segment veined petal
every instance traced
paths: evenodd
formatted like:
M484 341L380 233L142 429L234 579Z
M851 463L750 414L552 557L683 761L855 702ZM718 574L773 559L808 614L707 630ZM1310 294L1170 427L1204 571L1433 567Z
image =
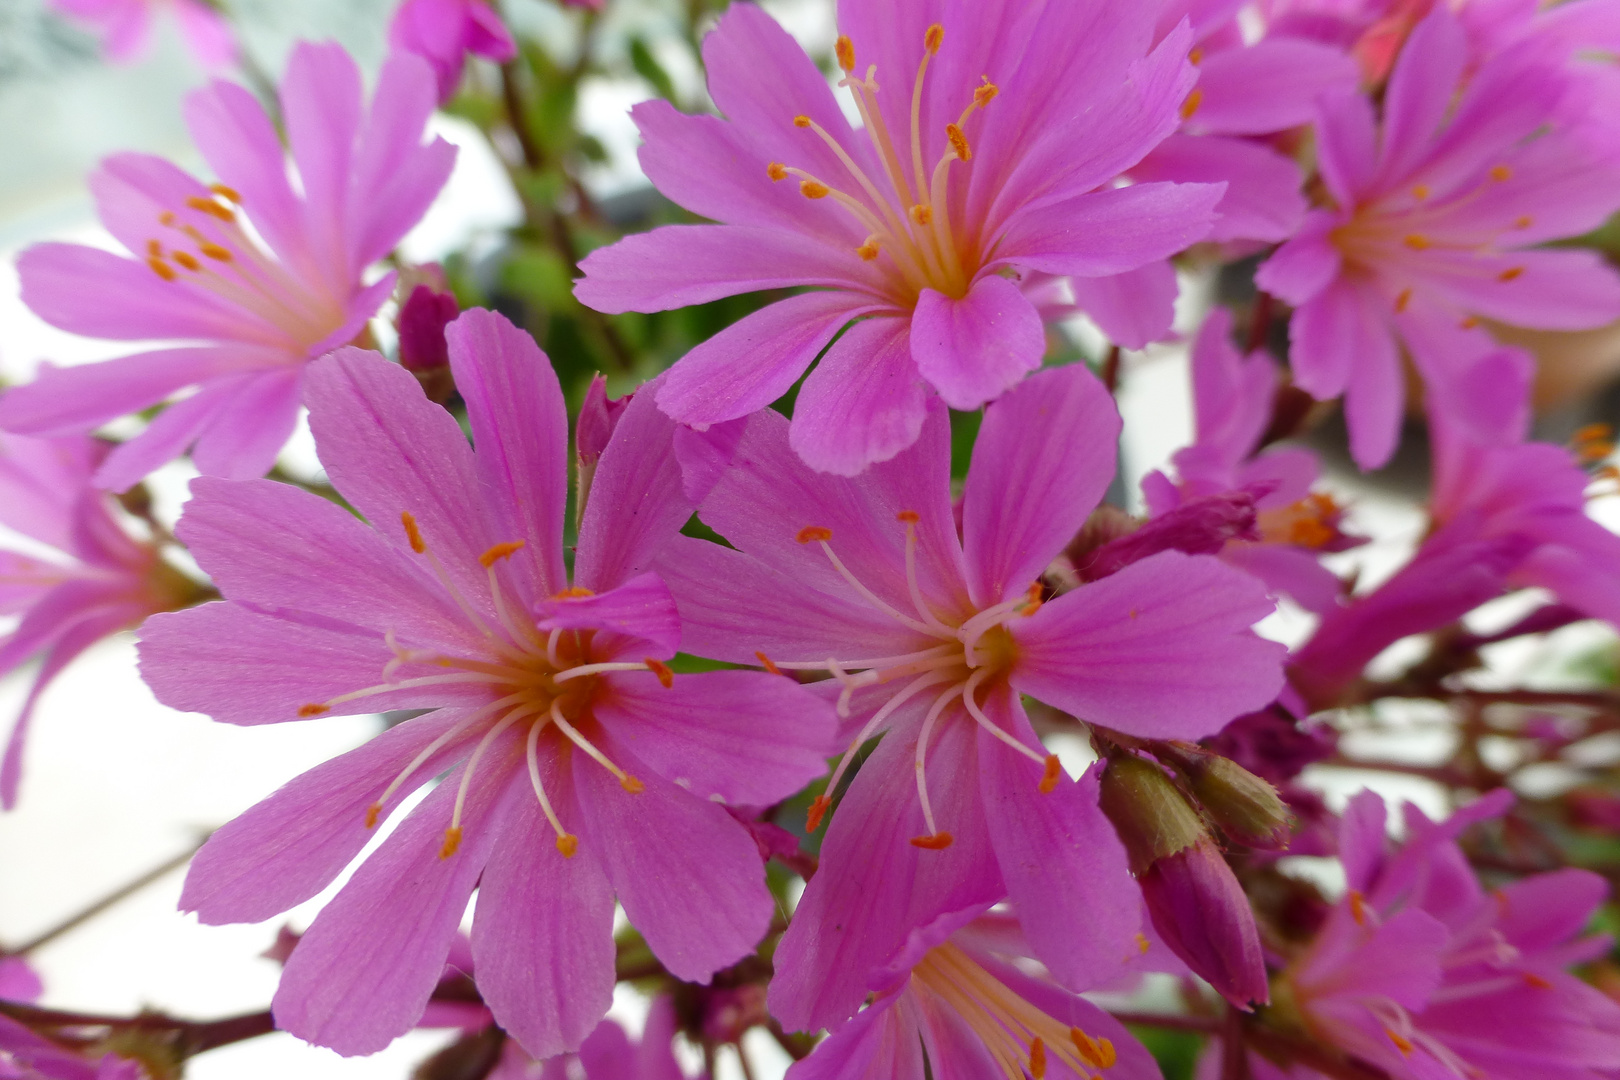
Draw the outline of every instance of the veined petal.
M1434 135L1454 102L1455 92L1468 61L1469 46L1462 25L1448 9L1436 8L1414 28L1390 75L1384 101L1384 125L1379 167L1382 174L1396 178L1406 175L1429 149Z
M1263 135L1307 124L1313 117L1315 102L1320 94L1335 87L1355 87L1360 80L1356 62L1342 50L1298 38L1275 36L1244 47L1212 51L1199 62L1199 104L1188 126L1202 132L1233 135Z
M1071 365L1036 374L987 409L962 497L964 548L975 605L987 607L1027 588L1078 530L1104 493L1113 475L1121 420L1108 392L1082 365Z
M1095 322L1113 342L1125 348L1136 349L1170 336L1179 287L1173 265L1166 259L1149 262L1133 270L1114 275L1070 279L1076 306Z
M976 409L1017 384L1027 373L1039 367L1045 351L1045 333L1039 313L1014 282L993 273L978 277L965 297L953 298L926 287L917 302L910 325L910 354L923 378L933 386L948 405L960 410Z
M346 177L353 205L346 218L350 268L357 273L389 252L425 212L447 180L456 159L457 149L440 137L424 147L421 137L436 103L435 75L425 60L404 50L395 50L384 63L355 153L352 177Z
M998 261L1060 275L1087 277L1121 273L1176 254L1208 236L1216 218L1216 208L1226 193L1224 184L1180 184L1155 182L1089 192L1015 217L996 252Z
M859 321L834 342L801 387L789 432L790 445L811 468L841 476L856 476L873 463L887 461L916 442L928 414L928 386L914 361L915 319L880 317Z
M630 639L618 647L604 650L606 655L631 657L636 653L653 652L655 659L667 659L676 653L681 640L681 624L673 597L657 573L647 572L605 593L581 597L561 596L541 601L535 607L536 627L542 631L565 629L591 629Z
M1019 653L1011 678L1016 688L1080 718L1141 736L1192 739L1215 732L1231 718L1271 703L1282 686L1282 646L1256 637L1250 627L1274 609L1258 582L1212 558L1166 550L1044 604L1036 613L1011 625Z
M1303 176L1296 162L1258 141L1209 135L1199 137L1177 136L1165 140L1131 171L1132 178L1140 182L1166 181L1227 184L1225 193L1216 207L1217 216L1207 238L1214 241L1245 239L1273 242L1286 240L1297 232L1308 206L1302 190Z
M350 267L343 229L350 207L350 180L355 146L362 121L363 89L359 70L347 53L335 42L320 43L300 42L291 52L280 94L292 156L296 164L303 192L305 233L309 246L332 287L343 288L356 268Z
M219 408L198 435L191 457L202 474L242 480L260 477L269 472L297 425L303 388L303 368L286 366L245 376L229 400Z

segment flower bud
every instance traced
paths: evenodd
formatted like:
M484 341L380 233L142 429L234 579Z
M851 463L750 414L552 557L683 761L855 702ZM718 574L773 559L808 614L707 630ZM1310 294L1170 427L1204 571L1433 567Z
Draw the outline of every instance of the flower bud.
M417 375L448 366L449 360L444 328L460 314L455 297L428 284L417 284L400 309L398 320L400 364Z
M1100 783L1100 806L1112 823L1129 855L1132 872L1140 876L1156 861L1182 851L1208 837L1207 829L1198 814L1159 766L1128 752L1111 755Z
M1158 860L1138 878L1153 924L1172 951L1235 1006L1247 1010L1249 1001L1268 1002L1268 982L1253 913L1244 891L1212 840L1207 837L1181 851Z
M1248 846L1274 850L1286 847L1291 834L1289 810L1274 786L1225 757L1190 747L1166 746L1160 753L1179 773L1207 815L1231 841Z

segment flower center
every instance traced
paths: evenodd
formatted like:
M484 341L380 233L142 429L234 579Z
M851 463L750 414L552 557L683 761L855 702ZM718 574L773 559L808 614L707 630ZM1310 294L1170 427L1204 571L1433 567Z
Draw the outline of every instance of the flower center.
M1026 1072L1036 1080L1043 1080L1050 1059L1056 1058L1080 1077L1099 1077L1096 1071L1111 1068L1118 1058L1114 1047L1108 1038L1093 1038L1081 1029L1061 1023L1012 990L957 946L947 943L930 950L912 971L912 987L930 992L960 1016L983 1043L1009 1080L1022 1080Z
M1016 643L1003 624L1014 615L1032 615L1041 602L1038 582L1026 593L976 612L958 623L936 613L924 598L917 572L917 511L903 510L896 517L905 529L906 582L913 615L894 607L859 579L833 549L831 529L808 525L795 535L800 544L818 543L834 569L863 601L908 629L934 639L938 643L912 652L885 657L846 659L832 657L816 662L773 662L761 652L756 654L769 671L797 670L826 671L843 685L836 704L839 716L849 717L851 698L855 691L901 679L908 679L875 712L852 741L829 779L825 792L810 804L807 827L813 833L831 806L831 797L860 746L876 734L900 706L927 690L935 694L919 733L915 759L918 798L929 833L910 839L914 846L936 850L949 847L954 838L937 827L926 779L926 752L935 724L957 700L973 720L1008 747L1043 766L1042 792L1052 791L1062 769L1055 755L1042 755L1016 739L985 715L977 691L992 679L1007 674L1016 659Z
M148 240L144 261L164 282L201 288L250 313L282 332L301 358L342 326L347 314L342 303L328 290L322 290L310 275L295 273L271 255L248 233L237 215L242 196L221 183L210 186L216 198L189 197L183 210L165 210L157 219L164 232Z
M481 555L495 619L491 623L463 594L424 540L412 514L404 512L400 519L413 552L422 555L488 650L479 656L464 656L401 648L390 629L385 638L395 657L384 666L382 683L300 707L300 717L319 716L338 704L405 689L464 684L487 687L490 698L424 747L367 809L366 827L375 827L389 798L442 747L482 726L486 729L465 764L440 857L449 859L459 847L462 838L461 819L470 785L480 760L496 738L515 725L527 724L526 756L529 775L537 800L556 834L557 849L567 858L575 853L579 839L564 828L543 787L538 761L541 732L555 731L550 747L565 739L614 775L629 794L645 790L642 782L619 767L580 731L580 726L593 721L591 706L600 674L619 671L652 671L666 688L674 683L672 670L655 658L637 662L591 660L594 631L554 629L544 633L529 620L516 618L506 600L497 565L526 546L523 540L495 544ZM393 678L404 664L450 669L447 673L399 679ZM560 597L589 596L589 590L568 589Z
M942 44L944 29L936 22L924 34L924 51L912 88L907 154L891 135L879 107L875 64L868 67L864 78L855 77L855 47L846 35L837 40L836 54L845 76L838 85L849 90L881 167L880 182L869 176L829 132L805 114L794 117L794 126L813 132L833 151L860 189L860 194L846 192L802 169L772 161L766 173L774 183L792 175L799 178L801 194L812 200L831 198L859 222L869 235L855 253L869 262L887 254L895 301L909 310L925 287L955 298L966 296L979 263L973 243L959 244L951 219L947 185L950 164L971 161L972 149L963 129L970 117L1000 93L984 76L957 121L946 125L947 146L931 171L925 169L922 142L921 111L927 68Z
M1339 523L1345 511L1327 493L1312 493L1305 498L1287 506L1264 510L1259 516L1259 529L1265 542L1288 544L1319 550L1331 543L1340 536Z

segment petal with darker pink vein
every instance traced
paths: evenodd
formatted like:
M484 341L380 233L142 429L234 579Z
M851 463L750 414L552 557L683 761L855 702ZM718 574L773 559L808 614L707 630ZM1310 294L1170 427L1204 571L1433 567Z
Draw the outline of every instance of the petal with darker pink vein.
M209 423L199 433L192 454L195 465L205 475L241 480L263 476L272 469L280 452L297 426L303 387L302 366L286 366L246 375L229 401L215 411Z
M1226 190L1225 182L1208 184L1152 182L1088 192L1021 214L1010 226L996 252L996 265L1012 264L1053 274L1087 277L1120 273L1177 254L1209 235Z
M842 476L856 476L873 463L887 461L916 442L928 412L929 390L914 360L914 320L880 317L856 322L831 346L801 387L789 433L790 443L803 461L813 469Z
M599 642L592 651L632 659L652 652L656 659L668 659L677 652L681 637L681 624L673 597L657 573L649 572L638 576L612 590L598 595L553 597L536 603L533 612L536 628L546 632L569 629L587 629L607 632L630 640L619 645L617 650L602 650Z
M1014 282L994 274L979 277L966 295L955 299L931 289L923 289L911 320L910 351L917 369L951 407L962 410L976 409L1018 383L1027 373L1039 367L1045 351L1045 333L1039 313Z
M645 788L633 794L599 764L582 753L573 755L573 777L584 821L580 843L600 862L630 922L640 932L655 955L675 977L705 983L715 971L748 954L765 934L774 908L756 843L720 805L689 792L646 767L611 733L605 733L597 745Z
M280 96L292 156L296 164L304 198L305 234L322 272L331 287L344 288L354 268L349 265L344 225L349 212L358 208L350 206L350 180L356 140L362 123L363 89L358 66L336 42L317 43L299 42L289 58Z
M1216 241L1247 239L1275 242L1286 240L1298 230L1308 204L1302 192L1303 174L1293 160L1257 141L1216 136L1177 136L1165 140L1130 172L1140 182L1161 181L1227 183L1226 192L1216 207L1218 214L1206 239Z
M1166 550L1044 604L1036 613L1010 625L1019 655L1011 676L1015 688L1083 719L1144 737L1197 738L1217 731L1233 717L1268 705L1282 687L1283 646L1258 638L1249 627L1275 609L1258 581L1211 558Z

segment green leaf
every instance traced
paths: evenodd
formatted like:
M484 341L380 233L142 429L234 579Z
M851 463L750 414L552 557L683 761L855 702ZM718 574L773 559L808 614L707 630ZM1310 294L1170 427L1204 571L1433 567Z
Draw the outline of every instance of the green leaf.
M633 37L629 43L629 58L636 73L650 83L661 98L673 101L675 96L674 85L669 75L659 63L643 39L639 37Z
M1131 1025L1130 1030L1155 1058L1166 1080L1191 1080L1205 1040L1201 1034L1146 1026Z

